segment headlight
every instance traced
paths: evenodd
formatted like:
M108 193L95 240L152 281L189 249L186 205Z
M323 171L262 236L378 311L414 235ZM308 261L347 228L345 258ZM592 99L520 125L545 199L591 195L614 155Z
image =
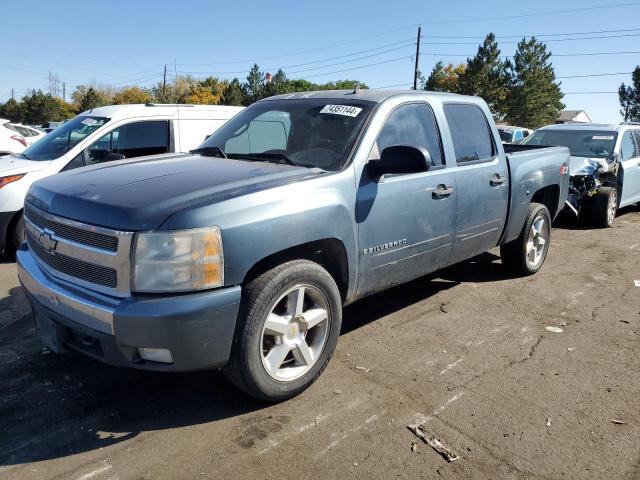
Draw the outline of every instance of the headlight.
M176 231L142 233L136 234L133 262L133 289L138 292L180 292L202 290L222 286L224 265L221 233L218 227Z
M0 188L1 188L24 177L26 175L24 174L17 174L19 175L14 175L2 177L0 177Z

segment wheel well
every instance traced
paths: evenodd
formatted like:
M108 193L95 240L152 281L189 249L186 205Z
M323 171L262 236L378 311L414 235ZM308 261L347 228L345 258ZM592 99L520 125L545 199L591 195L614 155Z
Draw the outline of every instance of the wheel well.
M317 263L327 270L336 283L341 294L342 300L346 298L349 281L349 274L347 257L345 248L343 244L340 240L332 238L315 241L295 246L275 253L261 260L251 267L245 276L242 284L245 284L258 276L274 267L290 260L304 259Z
M558 210L559 190L559 186L555 185L550 185L535 192L532 198L531 202L539 203L545 205L549 211L552 219L555 218L556 214Z

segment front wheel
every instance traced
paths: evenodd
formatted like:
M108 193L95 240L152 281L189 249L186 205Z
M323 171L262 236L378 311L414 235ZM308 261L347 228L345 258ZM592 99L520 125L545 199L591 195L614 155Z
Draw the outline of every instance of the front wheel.
M19 214L17 221L15 221L11 239L12 241L13 250L17 251L24 240L26 239L25 230L24 218L22 214Z
M336 345L341 325L341 297L335 282L329 273L318 264L304 260L295 260L283 264L264 273L249 283L244 290L239 319L240 324L225 373L231 382L249 395L268 401L282 401L297 395L310 386L319 376L327 365Z
M605 228L611 227L617 214L618 199L617 190L612 187L600 187L592 198L591 201L591 223L594 227Z
M551 218L549 211L544 205L532 202L529 206L528 211L523 228L518 238L500 247L501 258L504 265L515 273L521 275L531 275L536 273L542 266L546 258L550 244Z

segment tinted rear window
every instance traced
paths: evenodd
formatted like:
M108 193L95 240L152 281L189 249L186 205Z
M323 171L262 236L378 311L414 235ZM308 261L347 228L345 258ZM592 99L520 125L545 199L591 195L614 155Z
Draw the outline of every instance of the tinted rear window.
M446 104L444 107L445 115L447 119L452 137L457 164L461 164L478 161L487 161L493 159L495 155L495 149L490 129L484 113L478 106L469 104Z

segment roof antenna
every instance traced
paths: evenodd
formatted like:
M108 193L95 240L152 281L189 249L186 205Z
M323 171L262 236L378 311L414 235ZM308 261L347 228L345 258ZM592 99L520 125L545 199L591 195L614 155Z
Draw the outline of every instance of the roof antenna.
M360 83L359 82L355 82L354 87L352 94L357 94L360 87Z

